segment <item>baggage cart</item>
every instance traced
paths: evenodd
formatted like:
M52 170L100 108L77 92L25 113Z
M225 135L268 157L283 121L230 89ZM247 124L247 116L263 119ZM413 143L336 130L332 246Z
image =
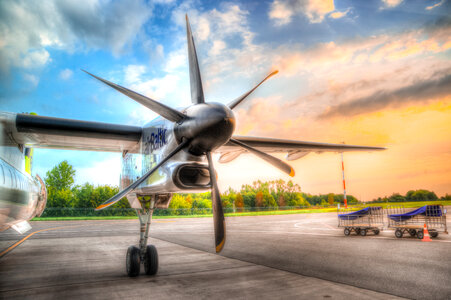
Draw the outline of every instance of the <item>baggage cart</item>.
M354 231L357 235L366 236L368 232L372 232L377 236L383 228L383 211L381 207L364 207L366 208L358 207L354 207L350 208L346 208L338 209L338 227L344 228L344 232L345 236L349 236Z
M405 208L402 206L394 206L388 207L386 211L387 212L388 228L395 229L395 236L398 238L402 238L404 234L408 234L412 237L416 237L423 240L424 234L423 229L425 225L431 237L436 238L440 232L448 233L447 231L446 216L446 211L442 205L426 205L417 209Z

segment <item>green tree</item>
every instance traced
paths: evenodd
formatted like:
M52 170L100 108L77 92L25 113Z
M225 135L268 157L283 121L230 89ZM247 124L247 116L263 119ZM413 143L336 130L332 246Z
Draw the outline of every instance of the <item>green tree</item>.
M186 202L185 196L178 194L174 194L170 203L169 206L173 211L174 215L179 215L188 214L190 207L191 209L191 205L187 200Z
M74 177L76 172L73 168L73 166L69 164L65 159L51 170L46 172L45 182L47 187L55 188L57 190L70 189L74 182Z
M52 169L46 173L45 181L47 190L48 191L47 204L48 207L73 207L75 202L73 194L71 188L74 182L75 171L72 166L65 160L60 163Z

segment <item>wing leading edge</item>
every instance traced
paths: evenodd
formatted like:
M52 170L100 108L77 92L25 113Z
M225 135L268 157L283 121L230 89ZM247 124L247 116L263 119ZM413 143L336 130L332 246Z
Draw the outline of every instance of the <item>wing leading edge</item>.
M16 143L31 147L40 148L65 149L113 152L121 152L126 150L130 152L139 151L138 146L142 133L142 127L113 124L66 119L23 114L0 113L0 120L3 124L6 131Z
M324 143L292 140L268 138L239 136L233 136L233 138L252 147L256 148L261 151L270 153L281 152L287 152L287 160L294 160L302 157L311 152L337 152L360 151L379 151L387 149L383 147L378 147L354 145L338 144ZM223 158L222 162L231 161L226 158L235 158L240 154L244 152L231 142L229 142L218 149L217 152L221 153Z

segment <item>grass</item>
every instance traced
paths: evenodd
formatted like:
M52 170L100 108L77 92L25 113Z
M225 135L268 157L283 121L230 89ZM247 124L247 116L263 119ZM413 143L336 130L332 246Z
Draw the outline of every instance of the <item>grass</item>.
M265 211L249 212L227 213L224 216L231 217L251 216L268 215L286 215L293 214L316 213L336 212L338 208L334 207L328 208L315 208L291 210L283 210ZM66 221L89 220L116 220L137 219L137 216L81 216L79 217L42 217L34 218L30 221ZM380 203L362 204L358 206L379 206L383 207L401 205L407 208L414 208L426 205L440 204L446 206L451 206L451 201L427 201L423 202L407 202L385 203ZM157 216L153 216L153 219L184 218L191 218L212 217L212 214L203 214L201 215L179 215Z

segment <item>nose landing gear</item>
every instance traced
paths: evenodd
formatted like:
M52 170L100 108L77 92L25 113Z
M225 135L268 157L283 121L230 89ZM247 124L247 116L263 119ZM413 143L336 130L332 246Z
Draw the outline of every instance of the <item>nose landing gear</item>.
M148 197L143 197L139 200L142 208L137 210L140 223L140 235L139 248L135 246L130 246L127 251L126 260L126 272L129 277L134 277L139 276L141 264L144 264L145 275L155 275L158 270L158 254L155 245L147 245L148 235L152 216L155 205L155 197L152 195L150 200L144 200Z

